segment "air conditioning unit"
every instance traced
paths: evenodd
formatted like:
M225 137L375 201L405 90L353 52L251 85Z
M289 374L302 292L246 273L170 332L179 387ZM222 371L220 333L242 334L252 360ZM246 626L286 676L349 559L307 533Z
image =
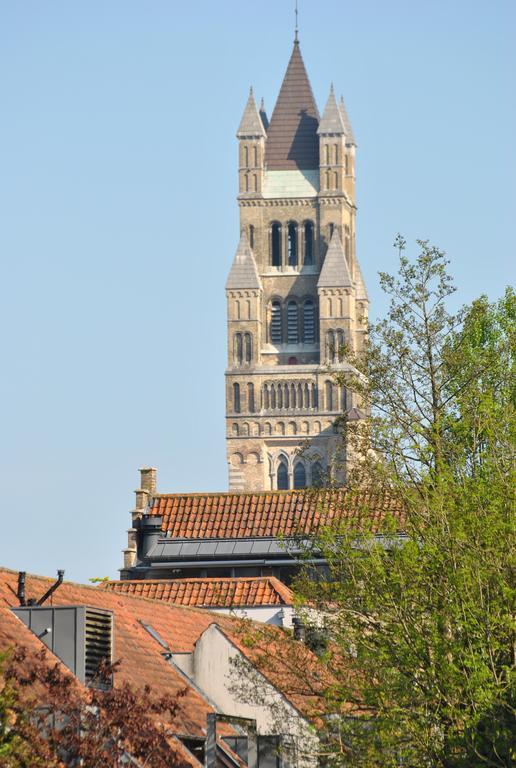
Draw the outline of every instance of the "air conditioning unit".
M113 661L113 612L81 605L52 607L42 606L24 606L11 609L31 631L68 667L81 683L105 687L106 681L95 680L100 663L104 661L109 663Z

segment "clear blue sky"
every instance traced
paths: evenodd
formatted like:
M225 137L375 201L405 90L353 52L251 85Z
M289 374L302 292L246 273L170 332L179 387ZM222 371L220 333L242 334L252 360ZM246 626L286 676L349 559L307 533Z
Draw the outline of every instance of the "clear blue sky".
M50 575L63 566L69 579L117 575L140 465L157 465L163 492L224 490L227 484L224 441L225 278L238 241L235 133L251 82L271 112L291 50L293 34L293 0L177 2L173 0L0 0L0 249L2 284L0 330L2 338L0 495L2 507L0 564ZM375 315L386 308L378 288L377 271L395 269L394 235L427 238L449 252L462 304L484 292L495 299L513 277L515 234L515 104L514 95L516 8L515 0L300 0L300 45L320 109L324 106L331 80L344 93L358 142L358 247Z

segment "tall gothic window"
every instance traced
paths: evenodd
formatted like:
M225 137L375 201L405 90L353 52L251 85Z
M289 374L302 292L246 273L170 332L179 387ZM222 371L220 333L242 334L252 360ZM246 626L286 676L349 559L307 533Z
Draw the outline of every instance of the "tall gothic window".
M304 302L303 309L303 319L304 343L311 344L315 342L315 309L313 300L308 299Z
M271 228L271 262L272 266L280 267L282 262L281 245L281 225L277 222L273 222Z
M274 344L282 344L282 316L281 303L276 300L271 303L270 333L270 341Z
M333 412L333 386L331 381L327 380L325 383L325 403L326 411Z
M304 264L309 265L313 264L314 240L314 227L312 221L307 221L304 225Z
M246 332L244 335L244 352L245 362L250 365L252 358L252 337L250 333Z
M248 383L247 388L247 392L248 410L251 414L255 412L254 383Z
M288 255L288 266L297 266L298 261L297 244L297 224L294 222L288 222L287 233Z
M301 489L306 487L306 471L303 462L297 462L294 468L294 489Z
M322 487L323 483L323 471L321 463L317 460L312 466L312 486L317 487Z
M288 490L289 486L288 470L285 462L281 461L278 466L277 473L277 490Z
M333 330L329 330L326 334L326 356L328 362L333 362L334 360L336 350L335 341L335 335Z
M235 413L240 413L241 409L240 394L240 385L237 383L233 383L233 408Z
M290 299L287 306L287 342L290 344L297 344L299 335L298 330L298 306L296 302Z
M241 333L236 333L234 340L234 360L237 365L241 365L243 361L243 342Z
M254 248L254 239L255 229L253 225L249 225L249 243L251 248Z

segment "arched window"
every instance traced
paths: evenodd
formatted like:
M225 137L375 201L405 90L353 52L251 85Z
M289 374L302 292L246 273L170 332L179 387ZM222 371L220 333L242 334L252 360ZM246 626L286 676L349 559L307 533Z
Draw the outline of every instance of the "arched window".
M237 383L233 383L233 404L234 412L239 413L241 409L240 396L240 385Z
M267 384L265 384L263 388L263 405L264 409L268 410L270 407L270 401L269 388Z
M238 424L234 423L232 426L232 432L233 436L238 436L239 432L239 429Z
M281 251L281 225L277 222L273 222L271 228L271 262L272 266L280 267L282 262Z
M312 384L311 391L311 402L312 408L317 408L318 406L318 398L317 389L315 385L316 384Z
M256 174L253 174L253 191L256 192L258 191L258 178Z
M288 470L285 462L281 461L278 466L277 473L277 490L288 490L289 486Z
M254 248L254 241L255 229L253 225L249 225L249 243L251 248Z
M331 381L327 380L325 383L325 407L327 411L333 411L333 386Z
M303 308L303 325L304 337L303 339L304 343L311 344L315 342L315 312L314 303L311 299L307 299L304 303Z
M292 435L296 435L297 433L297 426L295 422L289 422L288 427L288 434Z
M269 435L273 434L272 433L272 427L271 423L267 422L266 422L264 426L264 434Z
M245 177L245 192L249 192L249 176L246 172Z
M247 397L248 411L252 413L255 412L255 406L254 387L254 383L248 383L247 388Z
M283 409L283 388L281 384L278 385L277 394L277 405L279 409Z
M243 361L243 342L241 333L236 333L234 339L234 360L237 365L241 365Z
M287 342L290 344L297 344L299 335L298 332L298 307L296 301L290 300L287 306Z
M341 389L341 403L342 411L345 412L348 408L348 403L347 388L343 386Z
M335 164L338 164L338 146L336 143L334 146L334 158Z
M330 187L330 173L331 172L327 171L325 173L325 187L328 191Z
M303 386L300 382L297 386L297 402L298 408L303 408Z
M284 422L278 422L276 426L276 430L278 434L283 435L285 435L285 426Z
M304 264L309 265L313 264L314 240L314 227L312 221L307 221L304 225Z
M323 483L323 471L321 463L317 460L312 466L312 486L317 487L322 487Z
M334 223L329 223L328 226L328 240L331 240L331 238L333 234L335 226Z
M301 489L306 487L306 471L303 462L297 462L294 468L294 489Z
M339 186L338 181L338 173L336 170L334 173L334 189L337 190Z
M326 145L325 148L325 161L328 166L330 163L330 149L329 145Z
M271 408L274 409L276 408L276 389L274 385L271 385L271 393L270 391L271 396L270 401L271 399Z
M297 224L294 222L289 222L287 228L288 261L288 266L297 266L298 261L297 244Z
M270 330L270 339L271 343L276 344L282 343L282 322L281 303L277 300L272 302L271 307Z
M240 301L237 299L235 302L235 317L237 320L241 319L240 308Z
M288 409L290 405L289 388L288 384L284 384L284 407Z
M328 330L326 336L326 356L328 362L332 362L334 358L335 354L335 335L333 330Z
M250 333L246 332L244 335L244 348L245 362L250 365L252 358L252 337Z
M258 164L258 156L257 147L255 144L254 149L254 166L256 167Z
M309 398L310 396L310 392L308 383L305 383L304 388L304 406L307 410L310 406L310 402Z
M244 148L244 164L247 168L249 164L249 152L247 144Z
M343 330L338 330L336 334L336 347L337 345L336 353L338 360L341 361L344 359L344 347L345 339Z
M296 389L294 384L292 382L291 386L290 399L291 406L292 408L296 408Z

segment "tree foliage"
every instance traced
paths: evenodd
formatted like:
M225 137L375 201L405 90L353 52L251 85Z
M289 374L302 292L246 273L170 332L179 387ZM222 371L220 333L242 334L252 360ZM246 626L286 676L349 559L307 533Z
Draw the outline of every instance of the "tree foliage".
M400 264L398 277L381 274L381 285L391 299L387 317L371 327L366 351L358 356L346 351L355 369L340 376L340 382L358 392L370 419L345 426L356 463L348 478L350 490L388 493L404 508L403 536L395 520L386 515L379 534L365 527L358 546L355 530L323 531L315 544L328 561L333 581L325 584L301 580L301 595L330 611L334 649L327 660L338 679L328 692L329 724L324 735L329 762L338 765L468 768L475 766L508 766L512 763L511 730L514 720L514 657L513 584L511 576L515 538L514 521L514 337L515 299L511 289L494 305L484 297L455 314L447 308L454 289L443 252L419 240L419 254L412 262L405 254L405 242L398 237ZM345 718L341 714L344 700L353 708Z
M178 697L155 697L148 687L138 690L125 683L115 687L106 686L119 664L105 666L99 670L98 687L84 689L61 665L51 661L45 648L37 653L30 653L22 646L2 655L0 662L0 767L5 768L52 768L81 765L85 768L125 766L130 765L149 768L167 768L184 766L170 733L170 724L178 710Z

